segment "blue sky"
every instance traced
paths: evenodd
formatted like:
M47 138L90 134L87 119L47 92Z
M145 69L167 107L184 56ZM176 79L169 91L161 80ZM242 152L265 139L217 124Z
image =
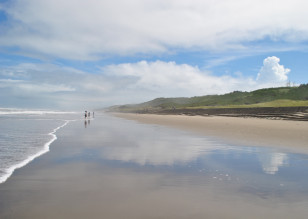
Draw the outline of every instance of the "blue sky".
M43 0L8 0L0 2L0 107L44 108L61 109L83 109L98 108L116 104L137 103L160 97L186 97L213 94L222 94L236 90L247 91L268 87L284 86L289 80L295 85L308 83L307 65L308 55L308 3L303 0L284 1L268 0L222 0L218 1L204 0L185 1L181 0L115 0L111 1L93 0Z

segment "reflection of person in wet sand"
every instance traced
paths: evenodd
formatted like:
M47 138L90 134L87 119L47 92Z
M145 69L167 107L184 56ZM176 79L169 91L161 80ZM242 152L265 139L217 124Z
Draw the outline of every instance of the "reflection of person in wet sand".
M90 126L90 120L91 112L85 111L84 118L85 116L85 122L84 123L86 129L89 124ZM94 111L93 113L93 119L94 117Z

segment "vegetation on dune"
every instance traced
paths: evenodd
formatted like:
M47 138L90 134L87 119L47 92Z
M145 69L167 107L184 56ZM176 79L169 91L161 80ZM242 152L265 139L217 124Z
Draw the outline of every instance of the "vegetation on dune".
M128 105L114 106L109 108L109 110L114 111L128 112L130 111L163 109L178 108L239 108L262 107L287 107L308 106L308 84L304 84L297 87L285 87L261 89L250 92L246 92L236 91L226 94L222 95L215 95L199 96L188 98L158 98L144 103L132 105Z
M252 104L246 105L248 104L240 105L231 105L213 106L204 106L190 107L186 107L184 108L191 109L202 109L221 108L244 108L263 107L295 107L308 106L308 99L307 101L287 100L275 100L273 101L260 103Z

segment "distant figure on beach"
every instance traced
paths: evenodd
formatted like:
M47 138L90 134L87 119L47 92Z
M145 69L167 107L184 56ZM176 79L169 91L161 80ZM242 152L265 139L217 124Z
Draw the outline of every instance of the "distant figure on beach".
M93 112L93 119L94 117L94 110Z
M88 113L87 115L87 111L85 111L85 116L84 114L85 118L86 120Z
M91 114L89 111L88 114L89 119Z

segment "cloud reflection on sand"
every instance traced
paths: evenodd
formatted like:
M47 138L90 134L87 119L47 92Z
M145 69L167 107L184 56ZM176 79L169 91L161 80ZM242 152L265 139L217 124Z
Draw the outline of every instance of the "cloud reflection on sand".
M104 157L111 160L119 160L125 162L132 162L136 163L140 165L172 165L176 163L187 163L198 158L203 155L211 153L211 151L226 148L222 145L215 142L203 139L193 138L182 136L181 137L172 139L158 139L154 141L151 139L143 139L133 144L122 147L111 147L104 151Z
M181 136L171 141L166 139L158 139L154 141L144 139L124 147L109 147L103 154L104 159L112 160L116 160L124 162L132 162L142 166L147 165L155 165L153 166L166 165L171 166L177 164L185 164L196 160L200 157L204 157L213 153L225 154L232 153L240 153L244 152L250 154L255 153L256 151L249 148L230 146L206 139ZM280 167L288 165L288 155L284 153L271 152L264 148L259 148L258 159L260 161L260 165L264 173L273 175L277 173Z
M135 125L134 122L114 119L108 123L108 128L99 133L102 145L97 145L98 149L97 153L105 160L112 160L127 163L133 163L142 166L148 165L157 166L164 166L185 165L191 162L197 161L199 159L207 160L207 162L219 162L230 162L231 165L237 165L237 163L243 163L236 168L242 168L242 166L246 166L245 159L253 159L259 170L267 174L276 174L280 167L288 164L288 155L282 152L278 153L272 149L263 147L245 147L226 144L219 140L197 135L156 125L142 124ZM117 125L117 122L121 122L121 125Z
M279 169L279 167L286 166L288 165L288 155L284 153L280 153L274 152L276 153L263 153L263 154L258 156L262 166L264 172L268 174L272 174L273 175L277 173Z

